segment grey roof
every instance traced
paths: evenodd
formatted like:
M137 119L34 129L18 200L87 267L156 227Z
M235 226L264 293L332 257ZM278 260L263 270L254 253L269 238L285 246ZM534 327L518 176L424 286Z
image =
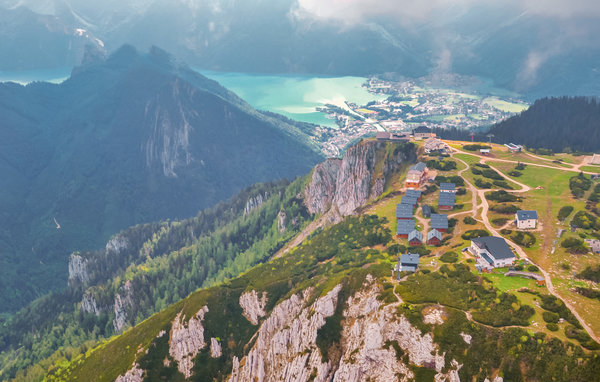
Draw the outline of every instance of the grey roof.
M420 190L419 190L410 189L406 190L405 196L410 197L420 198L422 194L422 191Z
M438 200L438 205L452 205L452 207L455 203L456 197L454 193L451 193L441 192L439 197Z
M397 232L396 230L397 235L402 234L407 235L412 231L415 229L415 221L416 220L413 219L409 220L399 220L397 223Z
M500 237L489 236L489 237L472 238L472 241L487 249L491 256L497 260L502 259L507 259L516 257L504 239Z
M421 171L421 172L425 170L426 168L426 164L423 162L419 162L411 167L410 167L409 171Z
M404 195L401 199L401 204L407 204L413 206L417 204L418 203L418 199L415 197Z
M425 204L425 205L422 206L422 212L424 217L429 217L431 214L431 208L430 206Z
M417 230L414 230L410 232L408 236L408 241L413 241L411 240L417 239L420 241L424 240L423 239L423 237L422 233Z
M427 241L428 241L434 237L435 237L441 240L442 238L442 233L436 229L432 229L428 232L427 237Z
M409 204L397 204L396 214L396 218L409 218L413 217L413 206Z
M440 183L440 190L448 191L452 191L456 189L456 187L455 183Z
M448 216L444 214L431 214L431 228L438 229L448 229Z
M536 219L537 221L538 217L537 212L533 210L520 210L516 212L517 218L517 220L521 220Z
M430 133L432 130L426 126L423 125L418 127L414 129L413 130L413 134L416 133Z
M419 263L419 255L417 254L402 254L401 257L400 261L401 265L418 265Z

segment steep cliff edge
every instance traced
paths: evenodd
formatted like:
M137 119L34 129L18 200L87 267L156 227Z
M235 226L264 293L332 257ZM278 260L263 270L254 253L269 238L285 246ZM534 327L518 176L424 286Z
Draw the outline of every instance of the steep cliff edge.
M52 381L87 380L93 375L98 381L135 380L141 375L163 376L167 380L258 381L412 381L527 380L594 380L600 360L597 354L584 352L580 347L529 327L518 327L509 320L506 327L492 328L493 317L507 312L501 301L510 301L510 295L503 293L484 277L475 275L465 264L444 265L438 270L419 271L399 282L390 277L394 258L381 248L392 244L391 235L383 220L374 216L350 216L316 234L286 255L254 268L243 275L220 286L198 291L92 351L50 369L47 379ZM433 291L440 291L436 298L422 298ZM496 303L482 303L488 294ZM99 367L107 370L98 376Z
M354 213L362 206L382 195L393 176L398 174L403 168L416 161L417 155L414 145L410 143L392 143L373 140L364 140L354 146L350 147L342 159L329 159L319 164L314 168L310 182L304 191L305 203L310 213L317 214L326 214L331 215L330 221L338 221L343 217Z

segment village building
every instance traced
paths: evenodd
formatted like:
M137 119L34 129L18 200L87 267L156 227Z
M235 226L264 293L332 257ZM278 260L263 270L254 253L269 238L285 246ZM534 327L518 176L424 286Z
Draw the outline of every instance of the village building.
M430 218L432 211L430 206L428 205L423 205L422 208L422 214L424 218Z
M396 236L399 238L408 238L408 236L414 229L415 231L415 222L414 218L409 220L397 220L397 227Z
M520 229L535 229L537 225L538 217L537 212L532 210L518 210L515 216L517 228Z
M424 151L426 154L437 153L444 154L448 151L448 146L442 141L441 140L434 137L430 137L425 140L424 145Z
M590 248L594 253L600 253L600 240L594 239L586 239L585 242Z
M394 270L397 280L399 280L400 272L414 272L418 269L419 261L419 254L406 254L402 254L398 260L397 264L395 265Z
M405 195L401 197L401 204L407 204L413 206L413 207L417 205L418 201L417 197Z
M596 165L600 165L600 154L593 154L589 161L589 164Z
M396 215L397 220L409 220L413 218L413 212L414 208L412 205L408 204L397 204Z
M406 142L410 140L410 134L406 132L377 132L376 135L376 139L378 140L391 141L395 141Z
M435 133L433 133L431 129L426 126L419 126L413 130L413 137L418 140L422 139L426 139L431 137L435 137Z
M411 246L418 246L422 245L423 240L423 236L421 232L415 229L416 230L411 231L408 236L408 244Z
M480 154L483 155L489 155L490 151L490 149L480 149Z
M512 143L508 143L510 144L505 144L503 145L509 149L509 151L513 152L521 152L522 150L522 146L520 145L516 145Z
M427 237L427 244L436 246L441 244L442 238L442 233L436 229L432 229L428 232Z
M448 216L444 214L431 214L431 220L430 224L432 229L435 229L441 232L447 232L448 228Z
M440 183L440 192L447 192L456 193L456 185L453 183Z
M415 189L420 187L424 183L426 176L427 168L425 163L419 162L411 167L408 172L405 183L406 188L411 189Z
M455 193L449 192L440 192L440 194L438 200L438 209L441 210L451 210L453 209L455 205L455 201L456 197Z
M469 250L473 256L477 257L479 265L485 266L489 268L494 268L507 266L513 264L516 259L516 257L504 239L500 237L489 236L489 237L472 238Z
M405 196L409 197L413 197L417 199L417 201L419 201L422 195L422 191L421 190L409 189L405 191Z

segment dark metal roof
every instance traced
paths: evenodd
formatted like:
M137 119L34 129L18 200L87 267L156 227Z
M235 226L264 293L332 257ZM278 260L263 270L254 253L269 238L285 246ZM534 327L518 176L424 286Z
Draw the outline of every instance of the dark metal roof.
M428 205L423 205L422 208L422 212L424 217L430 217L431 213L431 207Z
M422 194L422 191L420 190L408 189L405 194L405 196L411 197L420 198Z
M412 231L415 229L415 221L416 220L413 219L409 220L399 220L397 223L397 234L402 234L407 235Z
M431 228L438 229L448 229L448 216L444 214L431 214Z
M517 218L517 220L523 220L536 219L537 221L538 217L537 212L533 210L520 210L516 212Z
M404 195L401 199L401 204L407 204L413 206L417 204L418 203L418 199L415 197Z
M397 204L396 214L396 218L409 218L413 217L413 206L409 204Z
M425 170L426 168L426 164L423 162L419 162L411 167L410 167L409 171L421 171L421 172Z
M452 191L456 189L456 187L455 183L440 183L440 190L448 191Z
M419 263L419 255L417 254L402 254L401 256L400 263L403 265L418 265Z
M438 205L452 205L452 207L455 203L456 197L454 193L442 192L441 191L438 201Z
M487 237L473 238L472 241L476 243L481 247L483 246L489 252L491 256L497 260L503 259L514 258L515 256L511 249L503 238L491 236Z

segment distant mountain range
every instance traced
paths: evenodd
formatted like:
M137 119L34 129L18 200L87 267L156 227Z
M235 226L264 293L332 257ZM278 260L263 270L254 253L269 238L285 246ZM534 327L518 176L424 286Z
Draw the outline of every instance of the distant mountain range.
M289 122L256 111L230 91L189 69L157 47L142 55L131 46L124 46L107 58L91 49L84 59L85 64L74 69L71 77L62 84L35 83L28 86L6 83L0 85L0 240L0 311L12 310L49 290L65 286L67 263L70 251L83 248L98 248L113 234L124 228L138 223L194 215L202 208L209 207L251 184L281 178L293 178L310 170L322 157L307 135Z
M392 72L411 77L452 73L492 78L496 85L521 92L533 99L541 96L556 95L600 94L600 46L594 40L600 29L593 13L578 13L576 18L571 17L575 11L549 15L550 9L528 9L510 2L490 2L421 7L408 4L393 8L388 13L381 11L390 1L373 2L371 9L358 16L352 13L363 2L351 2L346 13L328 9L339 5L327 1L321 8L310 7L311 1L284 0L184 1L157 0L149 1L114 1L93 2L82 0L0 0L0 33L3 43L0 47L0 71L77 65L83 54L83 44L88 43L111 52L126 42L143 49L153 45L163 47L192 65L213 70L270 73L314 73L324 75L368 75Z

